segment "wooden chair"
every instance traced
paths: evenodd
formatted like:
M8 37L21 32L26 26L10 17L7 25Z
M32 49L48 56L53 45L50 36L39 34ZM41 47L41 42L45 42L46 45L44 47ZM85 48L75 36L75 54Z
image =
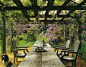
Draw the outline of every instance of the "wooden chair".
M72 67L75 66L76 67L76 61L77 57L80 44L80 41L78 40L75 42L74 49L63 50L62 52L67 52L69 53L67 54L72 53L72 56L65 56L64 54L63 58L60 59L63 61L72 62Z
M70 45L70 40L67 40L66 45L64 46L57 46L55 47L55 51L58 52L56 54L58 55L56 56L62 57L64 54L64 52L59 52L58 49L64 50L68 50ZM66 51L65 55L68 54ZM56 51L56 50L57 50L57 51Z
M14 58L14 64L15 62L15 58L17 62L18 60L18 58L24 58L26 56L27 52L29 52L27 48L30 46L22 47L18 47L16 46L16 42L17 41L13 40L13 46L12 44L13 48ZM23 51L24 52L19 52L19 51Z

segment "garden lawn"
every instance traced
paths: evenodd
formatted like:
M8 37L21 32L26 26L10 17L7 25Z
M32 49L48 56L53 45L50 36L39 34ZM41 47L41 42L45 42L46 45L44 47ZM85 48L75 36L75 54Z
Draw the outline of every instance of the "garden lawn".
M34 45L35 41L28 42L24 40L20 40L19 43L18 47L19 46L30 46Z
M28 42L24 40L20 40L19 43L18 47L19 46L28 46L32 47L33 44L34 46L35 41L29 42ZM10 49L11 49L10 45L7 45L6 48L6 53L10 53L11 52ZM2 54L1 50L2 52L1 48L2 46L0 44L0 55Z

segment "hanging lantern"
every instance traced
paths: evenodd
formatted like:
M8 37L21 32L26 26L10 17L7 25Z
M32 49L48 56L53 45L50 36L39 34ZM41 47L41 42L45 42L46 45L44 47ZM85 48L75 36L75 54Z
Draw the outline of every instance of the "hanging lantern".
M37 0L30 0L32 4L32 6L37 6Z

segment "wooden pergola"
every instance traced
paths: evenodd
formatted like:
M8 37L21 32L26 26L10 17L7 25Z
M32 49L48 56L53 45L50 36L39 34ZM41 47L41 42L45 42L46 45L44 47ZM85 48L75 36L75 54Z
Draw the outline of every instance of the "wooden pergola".
M39 17L40 18L45 18L44 20L40 20L40 21L46 23L44 24L53 23L62 22L63 23L68 22L72 22L69 20L65 20L65 18L73 18L71 15L74 11L79 10L86 10L86 0L81 1L83 2L77 3L72 0L64 0L66 1L62 4L64 5L59 6L55 6L54 4L54 0L47 0L48 1L48 2L47 6L46 6L42 8L39 8L41 7L37 5L37 0L30 0L32 4L32 6L24 6L20 0L13 0L13 2L17 5L15 6L10 6L6 5L2 2L0 0L0 6L1 4L0 9L0 11L4 11L2 13L3 17L2 16L3 20L3 53L6 53L6 39L5 24L4 12L6 10L10 11L11 10L21 10L23 14L25 17L26 19L27 17L28 21L31 21L30 18L36 18L37 21ZM56 9L57 13L55 15L52 20L46 18L51 18L52 18L52 15L49 15L49 11L53 11L51 10L55 11ZM32 16L29 16L27 12L27 10L31 10L35 12L33 13L36 15ZM42 16L38 14L38 11L46 11L44 15L42 15ZM81 34L81 33L80 30L81 32L80 27L81 29L80 25L81 23L76 19L79 25L79 32L78 30L80 36ZM74 6L69 6L67 5L71 2L72 2L76 5ZM69 12L65 14L61 14L63 10L64 10L68 11ZM60 20L56 20L56 18L62 18ZM47 1L45 0L43 0L43 1ZM86 12L86 11L82 11L85 12Z

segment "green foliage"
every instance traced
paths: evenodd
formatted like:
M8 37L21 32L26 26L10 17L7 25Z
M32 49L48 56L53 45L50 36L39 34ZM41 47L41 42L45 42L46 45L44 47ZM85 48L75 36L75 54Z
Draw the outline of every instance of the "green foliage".
M24 40L20 40L19 42L19 46L23 46L27 44L28 42Z
M7 50L6 48L6 53L10 53L11 51L10 47L11 49L11 46L6 46Z
M0 55L2 54L2 49L1 48L2 48L0 43Z
M86 42L84 42L81 46L81 48L79 52L79 56L86 62Z
M29 29L27 33L27 41L35 41L37 36L36 37L37 32L37 28L33 26L30 28Z
M27 41L35 41L36 39L33 33L32 32L28 32L27 35Z
M25 6L31 6L31 4L30 0L21 0L22 4Z
M82 35L82 40L81 38L83 44L86 40L86 34L82 34L84 33L80 34Z
M27 41L27 34L22 33L24 34L20 35L19 36L19 40L23 40Z
M26 11L28 12L28 15L33 16L34 14L35 13L31 10Z
M35 43L35 41L30 41L30 43L29 41L27 45L29 46L33 46Z
M73 5L75 6L78 5L73 2L69 2L68 5L68 6L72 6Z
M86 63L86 32L85 34L86 31L83 31L81 35L82 36L81 39L82 42L80 52L79 50L79 55Z
M82 15L80 19L80 20L83 24L86 20L86 12L82 13Z
M6 44L7 46L11 45L11 36L7 36L6 39Z
M54 2L55 6L60 6L67 0L55 0Z

